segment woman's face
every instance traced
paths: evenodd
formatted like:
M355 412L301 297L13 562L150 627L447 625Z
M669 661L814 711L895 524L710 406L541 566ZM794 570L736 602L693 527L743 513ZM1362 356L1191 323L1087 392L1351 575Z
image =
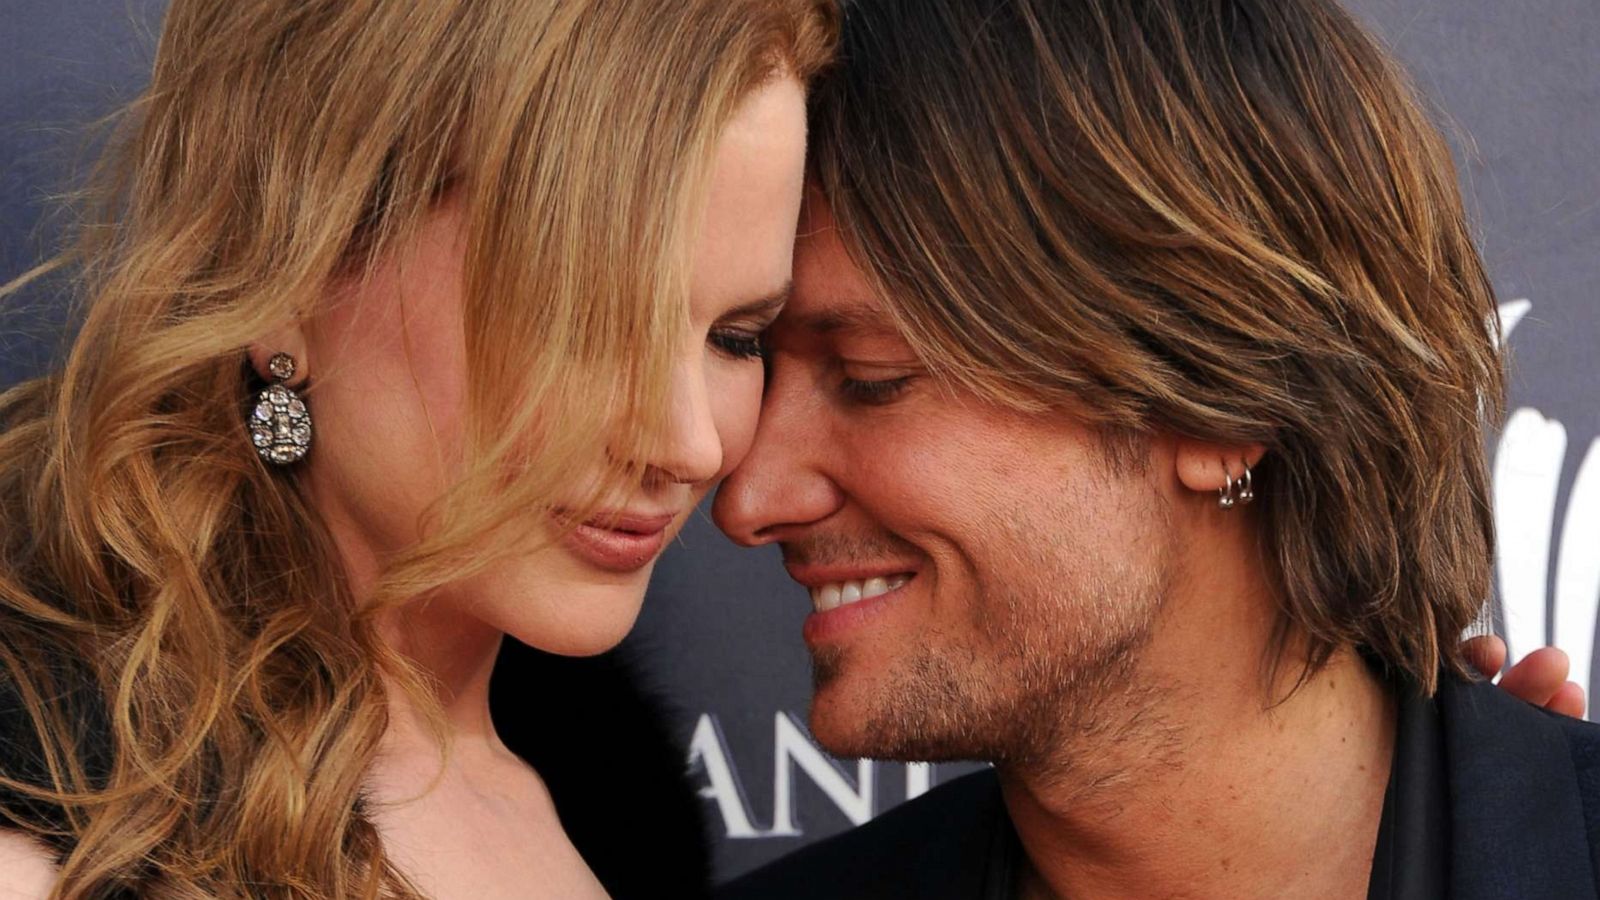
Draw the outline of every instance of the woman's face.
M578 528L569 538L532 553L503 560L481 574L443 589L426 605L436 626L429 640L448 641L489 627L556 653L583 654L606 650L625 636L637 615L654 560L707 491L741 460L752 440L764 380L756 338L776 315L790 281L793 243L802 189L805 133L803 89L793 79L777 79L747 97L717 145L707 206L695 246L691 284L690 330L677 347L671 384L671 430L639 486L605 506L611 518ZM344 288L321 315L299 332L304 342L302 369L316 387L309 399L317 433L303 476L335 537L357 596L370 589L386 560L420 540L419 517L457 476L448 463L463 440L467 371L462 322L463 214L447 201L433 214L414 243L386 259L372 278ZM263 344L256 352L258 367L274 347ZM555 523L536 525L556 534Z

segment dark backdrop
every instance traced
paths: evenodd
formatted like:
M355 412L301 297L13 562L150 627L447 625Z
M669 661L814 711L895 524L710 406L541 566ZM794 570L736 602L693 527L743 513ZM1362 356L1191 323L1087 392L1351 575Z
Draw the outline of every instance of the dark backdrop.
M1600 593L1600 354L1600 68L1600 0L1358 0L1352 5L1373 22L1438 107L1460 163L1462 180L1502 302L1513 365L1511 418L1493 443L1501 547L1494 623L1517 654L1552 640L1573 654L1576 677L1595 691L1590 665ZM809 675L798 629L810 602L783 574L774 550L743 551L728 543L702 515L661 562L639 627L628 643L645 661L649 677L677 703L680 736L719 839L718 872L728 876L869 817L951 775L958 769L830 760L810 743L803 726ZM133 97L151 63L161 0L8 0L0 11L0 282L40 260L60 224L45 213L91 145L83 126ZM51 284L31 290L0 319L0 385L39 370L58 344L61 297Z

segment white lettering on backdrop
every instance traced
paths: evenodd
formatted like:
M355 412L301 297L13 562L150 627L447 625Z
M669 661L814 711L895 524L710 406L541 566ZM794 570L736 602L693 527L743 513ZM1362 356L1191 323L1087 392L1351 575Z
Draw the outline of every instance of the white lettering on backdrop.
M1589 689L1597 609L1600 605L1600 439L1590 441L1572 484L1559 532L1555 528L1561 478L1568 456L1568 432L1561 422L1546 418L1536 407L1519 407L1509 415L1499 441L1493 468L1495 520L1499 546L1498 573L1503 629L1513 659L1549 642L1568 652L1572 662L1571 678ZM1503 339L1507 338L1533 307L1528 299L1520 299L1500 306ZM1548 577L1553 548L1556 568L1553 584Z
M713 714L701 714L691 737L688 758L690 770L703 773L705 783L700 789L701 796L712 801L721 816L727 838L797 837L805 834L795 815L796 770L800 773L853 824L862 824L877 814L875 786L880 763L857 759L853 784L839 762L815 744L802 723L790 713L781 710L774 715L773 809L770 828L756 827L751 806L733 762L720 724ZM905 763L905 800L929 791L932 781L932 765L925 763Z

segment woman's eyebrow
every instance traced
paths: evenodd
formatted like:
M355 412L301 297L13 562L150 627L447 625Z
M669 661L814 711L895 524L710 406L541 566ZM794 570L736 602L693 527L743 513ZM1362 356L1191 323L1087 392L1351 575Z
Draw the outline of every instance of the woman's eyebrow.
M725 313L722 318L750 316L760 318L775 318L787 304L792 293L793 283L791 279L777 288L732 309Z

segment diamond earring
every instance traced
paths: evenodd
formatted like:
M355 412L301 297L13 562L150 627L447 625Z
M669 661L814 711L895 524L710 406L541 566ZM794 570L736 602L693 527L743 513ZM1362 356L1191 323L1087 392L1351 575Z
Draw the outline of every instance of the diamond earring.
M311 419L304 401L285 384L295 373L295 361L289 354L280 352L272 356L268 364L274 383L259 393L250 420L250 428L252 443L263 460L281 466L297 462L307 454L311 440Z

